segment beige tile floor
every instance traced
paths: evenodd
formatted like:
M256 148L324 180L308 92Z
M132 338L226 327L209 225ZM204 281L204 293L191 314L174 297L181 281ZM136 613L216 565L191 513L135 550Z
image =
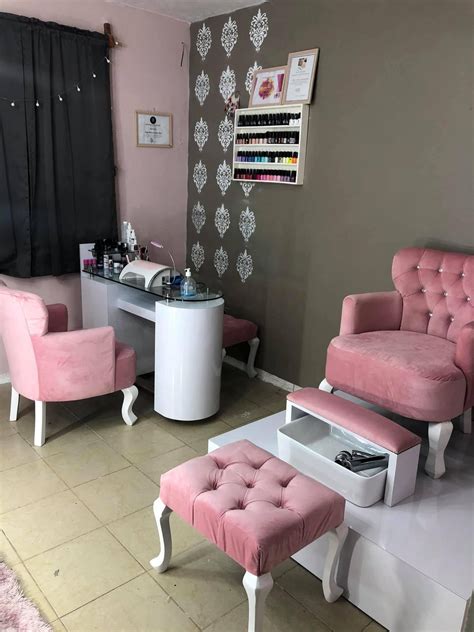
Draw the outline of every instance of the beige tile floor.
M121 397L116 395L48 407L47 443L40 449L32 446L34 420L32 403L22 399L19 422L8 423L9 385L0 385L0 555L16 572L24 589L56 631L96 632L240 632L246 630L247 615L246 596L241 583L243 570L173 514L172 518L173 562L166 574L158 575L148 564L159 548L151 504L158 495L161 473L207 450L207 438L284 409L286 392L257 380L250 380L240 371L224 367L221 411L215 418L203 423L174 423L154 414L151 395L141 391L136 407L140 420L130 429L120 418ZM265 632L376 632L384 629L344 599L329 605L323 598L320 581L290 560L274 571L275 586L267 602Z

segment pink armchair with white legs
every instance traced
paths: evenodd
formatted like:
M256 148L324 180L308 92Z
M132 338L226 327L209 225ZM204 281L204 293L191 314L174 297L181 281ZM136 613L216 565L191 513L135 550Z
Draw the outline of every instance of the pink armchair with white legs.
M472 408L474 404L474 256L465 254L418 248L407 248L399 251L393 259L392 277L396 290L347 296L343 301L340 335L332 340L328 348L326 366L326 378L319 387L325 390L339 389L409 418L428 422L429 452L425 467L426 473L437 479L445 473L444 453L453 429L452 420L457 419L463 432L471 433Z
M137 419L131 408L139 392L134 385L136 377L136 363L135 352L132 348L116 341L113 327L103 327L85 330L67 331L67 308L60 304L46 306L40 297L32 293L8 289L0 280L0 331L6 351L12 385L10 420L17 421L20 394L35 402L35 420L34 443L38 447L45 443L46 403L76 400L102 395L122 390L124 397L122 415L126 424L132 425Z

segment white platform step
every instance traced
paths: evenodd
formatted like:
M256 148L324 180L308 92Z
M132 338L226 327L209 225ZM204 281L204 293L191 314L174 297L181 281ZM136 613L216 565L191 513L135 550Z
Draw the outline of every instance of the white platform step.
M424 474L423 469L428 446L423 444L415 494L395 507L390 507L380 502L368 508L358 507L348 502L346 506L346 522L351 528L340 566L340 582L347 587L345 595L351 602L391 631L406 632L461 632L473 591L474 527L474 436L455 432L446 451L447 474L442 478L435 481ZM278 456L277 429L285 424L285 413L281 412L209 439L209 451L244 438ZM294 556L295 560L320 578L327 544L323 537ZM415 428L425 430L420 423Z

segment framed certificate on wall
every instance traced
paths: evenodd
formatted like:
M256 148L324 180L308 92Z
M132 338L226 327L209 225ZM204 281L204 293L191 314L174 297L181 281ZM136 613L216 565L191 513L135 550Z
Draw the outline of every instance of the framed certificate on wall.
M137 147L153 147L170 148L173 146L172 131L172 114L150 112L136 111Z
M284 89L283 102L288 104L295 103L305 103L309 104L311 102L313 89L319 54L319 49L316 48L289 54L288 61L288 67Z

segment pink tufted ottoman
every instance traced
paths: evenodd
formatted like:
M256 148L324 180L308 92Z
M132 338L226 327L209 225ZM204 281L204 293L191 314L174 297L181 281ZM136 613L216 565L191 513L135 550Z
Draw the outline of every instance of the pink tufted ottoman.
M248 342L250 349L247 364L247 371L248 377L252 378L257 375L254 365L256 355L260 342L257 336L257 325L249 320L236 318L228 314L224 314L223 327L223 348L222 359L226 354L226 348L244 342Z
M153 505L160 539L161 553L149 563L160 572L166 571L170 560L172 547L168 516L173 511L247 570L242 581L249 600L249 632L262 632L265 600L273 585L271 569L327 532L330 539L323 577L323 589L326 600L333 602L344 592L336 583L335 577L340 552L348 530L343 522L345 501L340 495L301 473L291 466L244 439L227 445L204 456L193 459L162 475L160 483L160 496Z

